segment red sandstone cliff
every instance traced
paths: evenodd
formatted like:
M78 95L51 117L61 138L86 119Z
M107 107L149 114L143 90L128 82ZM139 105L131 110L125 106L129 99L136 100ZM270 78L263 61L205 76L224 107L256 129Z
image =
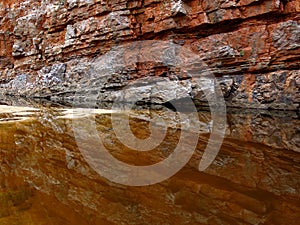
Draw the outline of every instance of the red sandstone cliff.
M54 97L63 98L70 97L78 87L78 81L82 80L90 65L90 59L104 54L114 46L139 40L168 40L190 49L205 61L218 78L228 106L239 107L290 109L294 110L299 108L300 96L299 92L300 80L299 74L300 36L300 0L170 0L166 1L156 0L132 0L128 1L118 0L111 1L97 0L54 0L32 1L10 0L0 3L0 78L2 88L6 93L37 97ZM102 81L101 92L105 93L99 100L113 101L115 92L120 92L119 88L140 77L156 75L161 76L172 74L172 69L153 64L151 65L135 65L131 70ZM191 87L186 90L195 100L199 97ZM178 80L189 80L188 76L184 78ZM99 84L91 84L96 88Z

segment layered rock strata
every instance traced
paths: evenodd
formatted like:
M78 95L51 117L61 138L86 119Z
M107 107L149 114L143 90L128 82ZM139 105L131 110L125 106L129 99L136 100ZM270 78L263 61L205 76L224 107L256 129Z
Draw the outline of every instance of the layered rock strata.
M89 80L89 86L82 86L87 83L84 79L89 72L93 59L97 59L115 47L127 43L133 43L138 40L164 40L188 48L204 62L220 83L227 105L232 107L267 108L297 110L299 106L299 75L300 21L300 3L296 0L205 0L201 1L189 0L172 0L168 1L152 0L109 1L97 0L57 0L29 1L11 0L0 3L0 78L2 90L8 94L61 99L68 98L81 88L96 88L100 94L98 101L114 101L114 95L135 91L137 87L146 86L145 91L148 96L140 100L151 103L153 89L157 89L157 85L139 81L126 90L122 88L143 77L165 77L177 81L182 88L173 96L171 88L164 84L158 85L160 91L156 103L164 103L173 98L178 99L185 93L202 104L202 95L198 95L199 90L193 84L191 77L178 73L177 68L155 63L136 63L114 74L97 74L94 80Z

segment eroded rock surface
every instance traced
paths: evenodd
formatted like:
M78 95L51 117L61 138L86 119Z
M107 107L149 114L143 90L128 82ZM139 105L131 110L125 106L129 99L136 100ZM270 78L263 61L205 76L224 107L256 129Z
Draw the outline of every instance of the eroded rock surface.
M85 81L80 82L87 74L94 58L98 58L115 46L140 40L165 40L190 49L205 62L221 84L226 101L229 106L238 107L286 109L295 110L299 108L299 90L300 6L298 0L266 0L254 1L250 0L236 1L206 0L202 1L186 0L172 0L168 1L152 0L143 1L137 0L124 1L84 0L54 0L32 1L11 0L0 3L0 70L1 86L5 93L35 97L69 98L75 91L86 88ZM126 96L122 88L141 78L155 75L173 79L185 80L183 87L192 81L189 76L183 76L174 69L155 64L140 63L132 65L118 74L106 74L105 81L90 81L91 88L97 86L101 101L111 101L116 91ZM172 98L180 98L182 93L187 94L202 104L202 96L197 96L198 88L182 88L173 96L167 85L161 85L158 89L167 91L163 95L159 95L160 102L165 102ZM144 94L151 96L153 87L145 88ZM53 69L61 64L63 69ZM132 87L132 93L138 87ZM143 82L136 86L144 86ZM142 101L150 100L146 98Z

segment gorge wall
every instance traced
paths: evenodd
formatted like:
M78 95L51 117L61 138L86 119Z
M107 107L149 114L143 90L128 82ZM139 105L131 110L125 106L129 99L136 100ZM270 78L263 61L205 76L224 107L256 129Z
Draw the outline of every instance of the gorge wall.
M181 92L185 92L202 105L203 96L194 85L191 77L176 72L177 68L155 63L135 63L113 74L90 74L90 68L94 59L110 51L112 47L140 40L165 40L190 49L206 63L217 79L222 89L227 105L235 107L294 110L299 110L300 96L299 90L300 84L299 70L300 66L300 2L296 0L134 0L127 1L119 0L106 1L102 0L44 0L40 1L26 0L9 0L0 3L0 75L1 91L7 94L64 100L72 99L75 92L82 88L100 91L98 100L113 102L117 96L134 94L137 88L143 86L142 102L152 101L155 94L155 103L164 103L175 98L180 98ZM169 78L186 87L179 89L162 84L141 82L124 89L122 88L144 77ZM164 91L152 92L157 86Z

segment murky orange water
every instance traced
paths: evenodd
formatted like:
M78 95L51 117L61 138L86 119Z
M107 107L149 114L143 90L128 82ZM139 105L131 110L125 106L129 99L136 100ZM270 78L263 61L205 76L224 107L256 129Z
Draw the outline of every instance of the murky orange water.
M70 110L52 109L41 107L15 107L1 106L0 123L0 225L27 224L41 225L58 224L64 225L105 224L227 224L268 224L272 225L281 224L298 225L300 220L300 123L296 113L244 112L246 111L228 112L226 134L221 150L215 160L204 172L199 172L197 168L209 137L210 116L209 112L198 112L199 119L203 125L195 152L189 163L179 172L170 178L155 185L140 187L125 186L111 182L100 175L91 168L79 150L72 129L73 121L82 119L85 115L71 117ZM146 138L149 134L149 120L154 112L165 116L171 124L167 131L167 135L159 147L149 152L137 152L123 145L117 138L112 128L110 111L98 110L96 118L97 131L102 138L105 146L115 158L134 165L148 165L165 159L177 145L181 132L173 112L167 109L152 111L132 111L130 123L132 132L139 138ZM119 112L119 118L123 119L123 114Z

